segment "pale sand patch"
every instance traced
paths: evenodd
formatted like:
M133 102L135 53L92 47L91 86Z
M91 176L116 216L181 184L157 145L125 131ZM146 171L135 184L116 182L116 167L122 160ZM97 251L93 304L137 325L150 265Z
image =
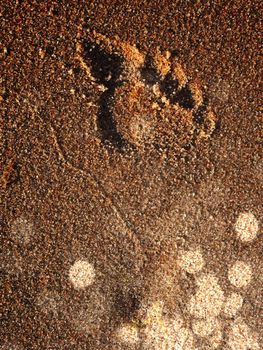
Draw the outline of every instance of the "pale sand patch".
M76 289L83 289L90 285L94 282L95 276L95 272L94 267L90 263L85 260L78 260L70 267L69 274L69 279L73 285Z
M220 344L222 340L222 328L220 323L218 319L216 318L211 318L207 319L194 319L192 323L192 327L194 334L200 337L208 339L212 347L212 349L216 349Z
M139 331L138 327L134 324L130 323L132 324L128 324L121 326L121 327L117 332L117 336L120 340L122 342L132 344L136 344L139 340Z
M141 331L141 337L144 350L159 350L163 349L168 350L190 350L194 349L194 342L192 332L183 326L183 322L179 316L175 318L167 318L162 315L162 303L155 302L152 306L147 314L146 319L142 323L144 326Z
M235 287L240 288L247 286L250 282L252 277L252 270L249 264L246 263L242 261L237 261L229 268L228 275L228 276L230 283L234 285Z
M224 293L218 282L217 278L211 274L206 274L197 279L197 283L198 287L196 294L191 297L189 304L189 310L190 314L198 318L212 319L220 314L224 300Z
M215 330L209 337L209 340L213 349L219 348L218 347L220 344L222 340L223 336L223 334L221 329L220 327L216 329Z
M224 313L229 317L233 317L242 306L243 302L243 299L241 295L237 293L234 292L228 296L225 302L224 309Z
M244 321L240 320L238 320L232 325L228 338L228 344L231 350L260 350L260 348L257 340L255 335L253 334L252 333L250 328L246 325Z
M202 269L204 265L204 260L202 256L201 251L198 249L194 250L192 250L186 251L181 253L178 260L178 265L184 270L189 273L194 274L202 270Z
M192 327L193 331L197 336L202 337L206 337L210 335L215 329L216 328L218 328L218 321L214 318L211 318L207 319L194 319L192 323Z
M256 238L258 232L259 226L258 222L255 216L250 212L246 212L239 214L235 224L235 229L238 237L241 241L246 242L250 242Z

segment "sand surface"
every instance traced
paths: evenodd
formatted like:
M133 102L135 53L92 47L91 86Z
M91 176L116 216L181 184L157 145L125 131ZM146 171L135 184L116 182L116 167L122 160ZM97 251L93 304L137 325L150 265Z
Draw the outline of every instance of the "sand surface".
M262 214L262 116L260 106L260 1L136 1L55 1L22 1L0 0L0 215L1 235L0 349L33 350L123 350L179 350L204 349L259 350L263 347Z

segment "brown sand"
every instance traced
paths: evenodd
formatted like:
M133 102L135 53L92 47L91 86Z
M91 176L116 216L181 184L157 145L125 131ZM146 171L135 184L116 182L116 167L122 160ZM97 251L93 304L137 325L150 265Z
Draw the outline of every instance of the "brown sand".
M0 4L0 47L1 253L1 320L0 349L98 350L105 349L185 349L261 349L263 345L262 308L262 117L260 113L260 76L261 66L259 57L260 1L99 1L20 1L2 0Z

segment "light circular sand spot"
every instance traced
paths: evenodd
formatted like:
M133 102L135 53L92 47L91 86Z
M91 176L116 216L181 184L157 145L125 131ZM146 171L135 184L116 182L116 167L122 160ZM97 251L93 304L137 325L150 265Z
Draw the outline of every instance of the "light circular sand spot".
M191 331L185 327L183 327L183 323L182 319L178 315L174 318L170 318L163 316L162 309L162 303L156 301L150 308L147 313L146 317L142 322L144 326L141 330L142 349L149 350L158 350L162 349L169 350L193 350L193 336Z
M229 269L228 273L228 277L231 284L238 288L241 288L247 286L251 280L252 276L252 271L250 265L242 261L236 261Z
M191 314L197 318L213 318L219 315L225 298L224 293L218 282L217 278L211 274L206 274L197 279L198 290L197 290L196 294L191 297L189 304L189 310L190 314Z
M245 242L249 242L255 239L257 235L259 226L256 217L250 212L245 212L240 214L239 215L235 224L235 229L238 237L241 241Z
M233 292L232 294L227 297L224 307L224 313L229 317L236 315L237 311L241 308L243 303L243 299L241 295L237 293Z
M143 341L143 349L152 350L157 350L161 349L170 350L178 349L183 350L193 350L193 337L191 331L184 327L178 329L173 323L172 320L164 320L160 322L154 322L146 327L143 331L142 337Z
M69 272L69 279L73 285L76 289L83 289L92 284L95 278L95 271L93 265L88 262L89 261L83 260L78 260L70 267Z
M192 323L192 328L194 333L198 336L202 337L206 337L210 335L214 330L216 328L218 328L218 321L214 318L210 318L212 319L194 319Z
M187 272L193 274L198 272L201 271L204 265L204 261L201 253L199 249L195 249L197 250L190 250L182 253L180 257L179 258L178 263L181 268Z
M124 325L118 330L117 335L121 342L132 344L134 344L138 342L139 340L139 333L138 328L136 325L132 324L127 324L125 325Z
M209 336L209 340L212 346L212 349L217 349L219 346L222 340L223 336L222 330L219 324L219 327L215 329L211 335Z
M233 324L230 331L228 339L228 344L231 350L249 350L247 349L254 350L260 350L259 344L253 335L249 327L241 320L239 320Z

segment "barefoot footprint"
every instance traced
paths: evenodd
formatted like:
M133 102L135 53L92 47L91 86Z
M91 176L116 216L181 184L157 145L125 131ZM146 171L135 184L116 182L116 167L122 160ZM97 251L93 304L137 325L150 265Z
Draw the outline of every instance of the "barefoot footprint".
M197 143L200 139L209 137L215 130L219 124L216 117L209 106L207 98L203 96L198 84L188 78L177 58L169 52L162 53L158 49L153 56L141 52L134 46L117 38L109 39L102 35L93 31L86 31L84 40L77 45L78 58L81 64L85 69L93 83L102 91L99 101L99 109L97 121L101 139L107 144L111 144L120 149L129 147L139 149L147 147L154 147L160 150L170 147L187 148Z

